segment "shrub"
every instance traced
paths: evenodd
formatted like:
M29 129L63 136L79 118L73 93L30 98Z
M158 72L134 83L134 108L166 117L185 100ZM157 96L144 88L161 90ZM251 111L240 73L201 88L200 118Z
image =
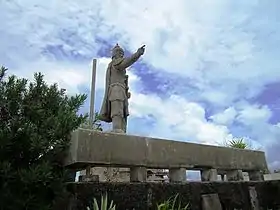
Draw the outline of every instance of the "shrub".
M228 147L241 149L245 149L249 148L249 144L246 142L245 141L243 138L236 138L231 140L227 143L227 145Z
M187 206L181 207L181 202L179 201L177 206L176 203L176 202L178 198L179 194L174 195L176 196L170 198L166 201L165 201L162 203L157 205L157 210L185 210L189 209L189 204L185 205Z
M100 209L98 203L95 197L93 200L93 205L92 203L93 207L92 208L88 207L87 206L87 210L114 210L116 209L116 205L113 204L113 201L111 201L109 207L108 206L108 201L107 192L104 197L104 195L101 196L101 200L100 204L101 202Z
M60 90L56 84L51 85L47 85L42 74L38 73L34 74L34 81L30 82L26 79L22 79L12 76L6 77L6 68L2 67L0 70L0 202L0 209L11 210L19 209L38 210L44 210L51 209L54 202L61 195L63 195L67 178L67 171L63 168L62 161L69 144L70 137L70 133L84 122L88 116L81 115L77 116L77 112L86 99L86 95L78 95L69 97L65 94L65 90Z

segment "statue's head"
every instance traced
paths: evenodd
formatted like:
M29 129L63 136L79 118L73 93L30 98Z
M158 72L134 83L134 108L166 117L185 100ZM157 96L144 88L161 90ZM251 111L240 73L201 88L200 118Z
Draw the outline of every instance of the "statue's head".
M122 58L124 55L124 51L117 43L116 45L112 50L112 58Z

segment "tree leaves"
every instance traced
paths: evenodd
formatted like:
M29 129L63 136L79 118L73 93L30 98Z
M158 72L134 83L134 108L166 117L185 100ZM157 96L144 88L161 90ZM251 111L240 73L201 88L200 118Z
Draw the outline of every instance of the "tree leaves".
M240 149L249 149L249 144L246 142L245 141L243 138L235 138L231 140L227 143L227 145L228 147Z
M1 67L0 70L0 201L0 209L10 210L19 209L51 209L53 202L57 195L61 195L65 189L66 172L62 164L63 156L69 145L70 137L71 132L87 120L87 115L77 115L77 112L86 99L86 95L67 96L64 90L60 90L56 84L48 86L44 80L44 76L40 73L34 73L34 80L30 82L25 79L18 78L14 75L6 77L7 68Z

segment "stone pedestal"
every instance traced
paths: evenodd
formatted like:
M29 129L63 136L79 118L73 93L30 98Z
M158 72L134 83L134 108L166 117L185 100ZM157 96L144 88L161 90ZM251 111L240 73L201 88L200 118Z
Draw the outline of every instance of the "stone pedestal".
M72 133L69 151L67 152L67 156L64 160L64 166L71 168L80 169L80 167L85 165L98 166L106 166L110 167L117 166L127 168L125 167L138 166L144 166L148 168L155 168L159 167L164 168L178 168L185 167L189 168L197 166L208 168L215 168L223 171L227 169L231 170L240 169L242 168L245 171L249 171L258 169L263 171L266 167L266 160L263 152L246 150L241 150L219 147L210 147L206 145L202 145L184 142L169 141L165 140L146 137L126 135L107 132L97 132L92 130L79 128ZM188 166L182 166L182 160L187 160ZM106 165L110 163L113 165Z
M263 181L264 179L263 174L259 171L250 171L248 172L249 176L249 180L252 181Z
M204 169L202 170L201 171L201 180L204 181L217 181L217 175L218 177L217 170L215 169Z
M147 171L145 167L134 167L130 168L130 181L133 182L146 182L147 180Z
M226 176L227 176L227 180L230 181L243 181L243 175L242 170L229 170L231 171L227 171Z
M186 169L184 168L171 168L173 169L169 169L169 178L170 182L186 182Z

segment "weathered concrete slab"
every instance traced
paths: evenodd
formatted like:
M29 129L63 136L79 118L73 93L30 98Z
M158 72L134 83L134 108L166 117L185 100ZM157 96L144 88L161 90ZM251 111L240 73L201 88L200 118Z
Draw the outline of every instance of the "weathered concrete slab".
M202 197L202 210L222 210L222 208L219 198L218 194L208 194L200 196Z
M109 165L117 167L128 167L135 166L151 168L176 168L197 169L204 168L227 169L239 169L244 171L259 170L267 169L267 165L264 152L229 148L173 141L121 134L98 132L85 129L78 129L72 134L71 145L65 164L70 167L77 169L83 168L87 165L91 164L95 166L104 166Z

